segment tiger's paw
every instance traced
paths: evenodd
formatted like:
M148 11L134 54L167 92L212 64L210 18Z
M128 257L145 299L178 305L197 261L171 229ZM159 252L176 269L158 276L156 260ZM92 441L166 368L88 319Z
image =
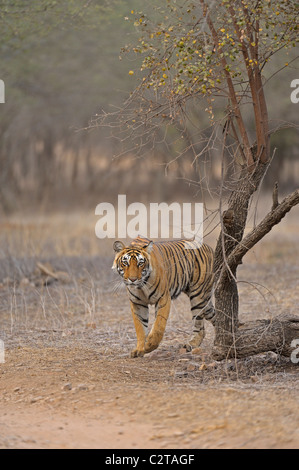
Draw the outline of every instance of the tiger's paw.
M186 350L186 352L191 352L193 348L191 344L190 343L186 343L182 345L182 348Z
M148 353L154 350L159 346L160 342L158 335L149 335L146 341L145 346L145 353Z
M193 335L187 343L183 346L186 350L186 352L191 352L192 350L193 349L198 348L201 344L204 338L205 334L204 330L201 330L200 332Z
M130 357L133 358L139 357L143 357L145 353L144 349L141 350L136 348L137 349L133 349L130 354Z

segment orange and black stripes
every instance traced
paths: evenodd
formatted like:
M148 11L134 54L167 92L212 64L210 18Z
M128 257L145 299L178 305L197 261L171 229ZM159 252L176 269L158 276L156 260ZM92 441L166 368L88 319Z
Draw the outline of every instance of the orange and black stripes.
M194 241L183 240L160 242L154 243L146 238L138 237L127 248L120 242L115 242L114 247L116 254L113 266L123 278L127 288L137 336L137 347L132 352L133 357L140 356L157 348L163 336L170 309L170 302L183 292L189 296L193 322L193 335L187 346L196 347L201 343L204 335L204 319L214 321L214 310L211 300L211 294L213 282L213 251L208 245L202 244L199 248ZM155 305L156 318L150 333L147 332L148 324L148 305Z

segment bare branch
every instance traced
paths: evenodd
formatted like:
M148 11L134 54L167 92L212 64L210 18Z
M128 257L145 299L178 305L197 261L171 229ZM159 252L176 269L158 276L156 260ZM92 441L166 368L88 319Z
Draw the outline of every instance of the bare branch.
M227 262L231 269L236 267L241 261L245 254L259 241L273 228L273 226L278 224L281 220L295 205L299 204L299 188L289 195L256 226L242 241L231 253L227 258Z
M229 71L227 62L224 56L220 60L224 71L229 91L230 97L233 107L233 112L235 116L240 132L244 147L244 151L248 167L254 166L254 162L253 157L251 152L251 148L245 125L240 111L240 108L231 76ZM203 16L205 17L213 38L216 49L219 49L219 38L216 30L208 12L208 8L204 0L200 0L203 8Z

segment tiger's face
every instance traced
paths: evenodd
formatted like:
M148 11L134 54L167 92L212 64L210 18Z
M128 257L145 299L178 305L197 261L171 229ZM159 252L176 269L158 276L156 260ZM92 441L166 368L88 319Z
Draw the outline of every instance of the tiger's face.
M114 250L116 254L112 269L116 269L118 273L123 279L124 283L128 286L135 286L140 288L145 284L149 277L151 272L150 253L152 247L152 243L145 248L126 247L122 242L116 241L113 246Z

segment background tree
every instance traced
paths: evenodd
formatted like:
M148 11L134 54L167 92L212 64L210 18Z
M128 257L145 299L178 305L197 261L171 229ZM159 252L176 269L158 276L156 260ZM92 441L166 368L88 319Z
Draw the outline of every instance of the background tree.
M198 190L203 198L206 189L212 194L221 180L221 160L218 149L221 144L222 131L220 125L210 127L210 112L209 93L191 92L185 101L182 84L191 74L187 67L192 61L186 58L182 28L188 32L191 12L177 2L157 2L153 1L131 0L87 0L37 1L2 0L0 11L0 40L1 77L6 87L6 102L0 106L0 214L37 207L41 211L53 208L94 207L101 200L115 200L118 193L126 193L134 201L143 194L144 202L156 200L171 201L174 196L189 201ZM85 132L90 116L94 115L93 124L97 124L97 113L119 110L140 76L145 79L149 71L141 61L155 54L154 47L168 53L174 44L178 45L173 52L172 62L181 60L184 67L179 67L176 88L182 87L177 96L165 93L163 102L161 91L171 91L165 63L160 67L161 77L155 92L150 80L145 82L146 99L151 99L153 115L146 115L147 129L140 125L136 110L148 110L150 102L142 102L137 108L138 92L134 92L135 106L127 104L125 117L130 132L120 133L118 128L112 129L115 139L107 139L112 128L97 127L96 132ZM296 120L296 104L290 104L290 84L289 73L294 73L295 48L290 47L287 57L284 49L273 55L264 70L267 78L282 66L285 68L265 86L268 107L271 114L282 122ZM271 139L271 145L280 149L265 177L263 187L268 187L273 178L279 178L280 190L294 189L299 173L297 158L298 134L291 128L284 128ZM230 129L224 154L226 178L234 175L233 159L228 151L233 148ZM225 123L226 98L219 93L213 110L215 121ZM252 133L254 117L243 100L242 115L250 139L254 138ZM135 40L134 50L125 47L129 60L119 60L121 46ZM202 59L200 51L191 44L195 52L190 57ZM142 17L139 8L148 8L151 15ZM146 37L138 41L141 27ZM164 26L176 29L163 32ZM132 29L131 19L137 24ZM141 158L136 159L136 148ZM121 154L123 158L111 158ZM287 60L290 67L283 66Z
M215 307L217 312L215 346L215 353L219 358L232 355L241 356L273 349L289 356L291 339L298 337L299 318L284 317L239 327L238 312L237 268L245 254L295 205L299 203L299 188L278 204L277 185L273 192L273 205L271 211L249 234L244 237L249 205L253 195L263 180L272 160L277 157L271 152L270 137L279 128L291 123L270 123L266 92L269 80L283 68L293 66L297 57L290 49L297 47L298 29L296 19L298 15L298 3L294 1L220 0L211 2L202 1L173 2L167 1L150 15L132 10L135 26L141 33L134 46L123 48L129 54L141 55L142 60L140 81L121 110L113 114L101 116L98 122L114 127L125 125L128 140L139 138L139 148L144 149L164 129L165 135L175 128L185 137L196 161L203 158L211 148L221 148L223 178L220 193L221 232L216 246L214 270L215 274ZM195 132L197 125L192 122L199 104L203 102L209 117L209 124ZM230 190L227 207L223 212L224 201L222 197L224 187ZM279 56L281 63L271 70L270 64L275 55ZM179 151L177 158L186 155L186 147ZM254 126L250 129L248 117L252 118Z
M0 106L0 213L26 209L34 204L40 204L44 207L52 201L52 206L61 204L65 207L76 201L76 194L81 193L80 200L87 203L88 196L96 193L94 205L98 202L99 187L107 191L117 177L117 168L109 174L111 165L107 155L113 153L113 143L107 139L104 130L97 133L80 132L88 123L90 117L104 107L115 106L127 96L132 80L128 73L128 65L118 59L123 37L128 34L129 26L124 17L132 7L128 0L107 1L99 0L82 1L78 0L63 0L59 2L50 0L34 1L5 0L0 2L0 51L1 67L0 78L5 81L6 102Z

